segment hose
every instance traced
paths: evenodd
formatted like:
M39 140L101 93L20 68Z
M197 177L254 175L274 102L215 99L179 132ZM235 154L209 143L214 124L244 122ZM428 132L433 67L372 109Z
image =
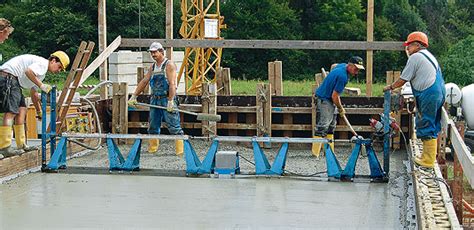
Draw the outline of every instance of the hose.
M85 96L81 97L81 99L88 103L91 107L93 111L93 114L95 118L97 126L98 133L101 135L102 131L100 123L100 119L98 115L98 113L94 105L88 98L93 92L102 86L106 84L112 84L112 82L110 81L103 81L90 90ZM102 138L99 138L96 146L92 147L89 145L83 143L74 139L69 139L67 140L76 144L80 145L80 146L90 150L97 150L101 148Z

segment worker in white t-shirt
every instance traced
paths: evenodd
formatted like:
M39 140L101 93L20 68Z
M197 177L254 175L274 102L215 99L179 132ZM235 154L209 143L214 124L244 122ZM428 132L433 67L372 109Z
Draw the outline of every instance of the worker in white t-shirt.
M38 115L41 115L41 109L39 97L37 90L39 89L48 94L52 87L42 82L47 72L56 73L66 69L70 62L68 55L62 51L56 51L47 59L39 56L28 54L17 56L9 60L0 67L0 113L4 113L3 123L0 127L0 158L5 157L21 154L25 151L32 150L25 143L25 133L24 124L27 108L24 97L22 94L22 89L30 89L30 94L34 105L37 111ZM15 132L15 139L17 146L16 150L11 148L12 130L12 125Z

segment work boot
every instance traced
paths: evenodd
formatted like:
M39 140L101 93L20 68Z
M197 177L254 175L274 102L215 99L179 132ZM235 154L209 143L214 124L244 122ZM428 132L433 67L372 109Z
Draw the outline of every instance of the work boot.
M312 144L312 152L313 156L317 157L318 159L320 156L320 154L322 143L318 143L314 142ZM313 138L323 138L320 136L313 136Z
M9 157L22 154L24 150L16 150L12 148L11 149L12 133L12 127L10 126L0 126L0 154L4 156L5 157Z
M334 134L327 134L326 139L330 140L331 142L328 143L333 153L335 153L334 150Z
M181 157L183 155L184 151L184 141L182 140L175 140L176 151L176 155Z
M149 139L149 142L148 153L156 153L158 151L159 143L159 139Z
M435 160L436 162L437 146L437 140L435 139L429 139L427 140L423 140L423 151L421 155L421 157L416 157L414 161L417 165L428 168L434 168Z
M26 145L26 138L24 125L14 125L13 127L15 135L15 139L17 147L17 149L21 150L21 149L27 152L35 150L38 150L38 147L35 147Z

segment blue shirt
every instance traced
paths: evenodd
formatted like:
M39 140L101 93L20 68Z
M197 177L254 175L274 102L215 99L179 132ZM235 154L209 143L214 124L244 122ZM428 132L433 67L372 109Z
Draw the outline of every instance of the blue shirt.
M331 71L320 86L316 91L316 95L319 99L326 100L332 102L332 95L333 91L336 91L340 95L342 94L344 89L347 84L349 79L348 74L346 70L347 64L345 63L340 63Z

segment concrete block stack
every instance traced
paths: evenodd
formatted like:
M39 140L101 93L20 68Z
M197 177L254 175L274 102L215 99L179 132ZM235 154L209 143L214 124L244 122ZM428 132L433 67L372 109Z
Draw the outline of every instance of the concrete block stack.
M128 92L134 92L137 86L137 68L143 66L143 57L141 52L135 52L124 50L126 51L113 52L109 57L109 67L108 71L109 75L109 80L113 82L128 82ZM110 89L109 92L113 92Z

